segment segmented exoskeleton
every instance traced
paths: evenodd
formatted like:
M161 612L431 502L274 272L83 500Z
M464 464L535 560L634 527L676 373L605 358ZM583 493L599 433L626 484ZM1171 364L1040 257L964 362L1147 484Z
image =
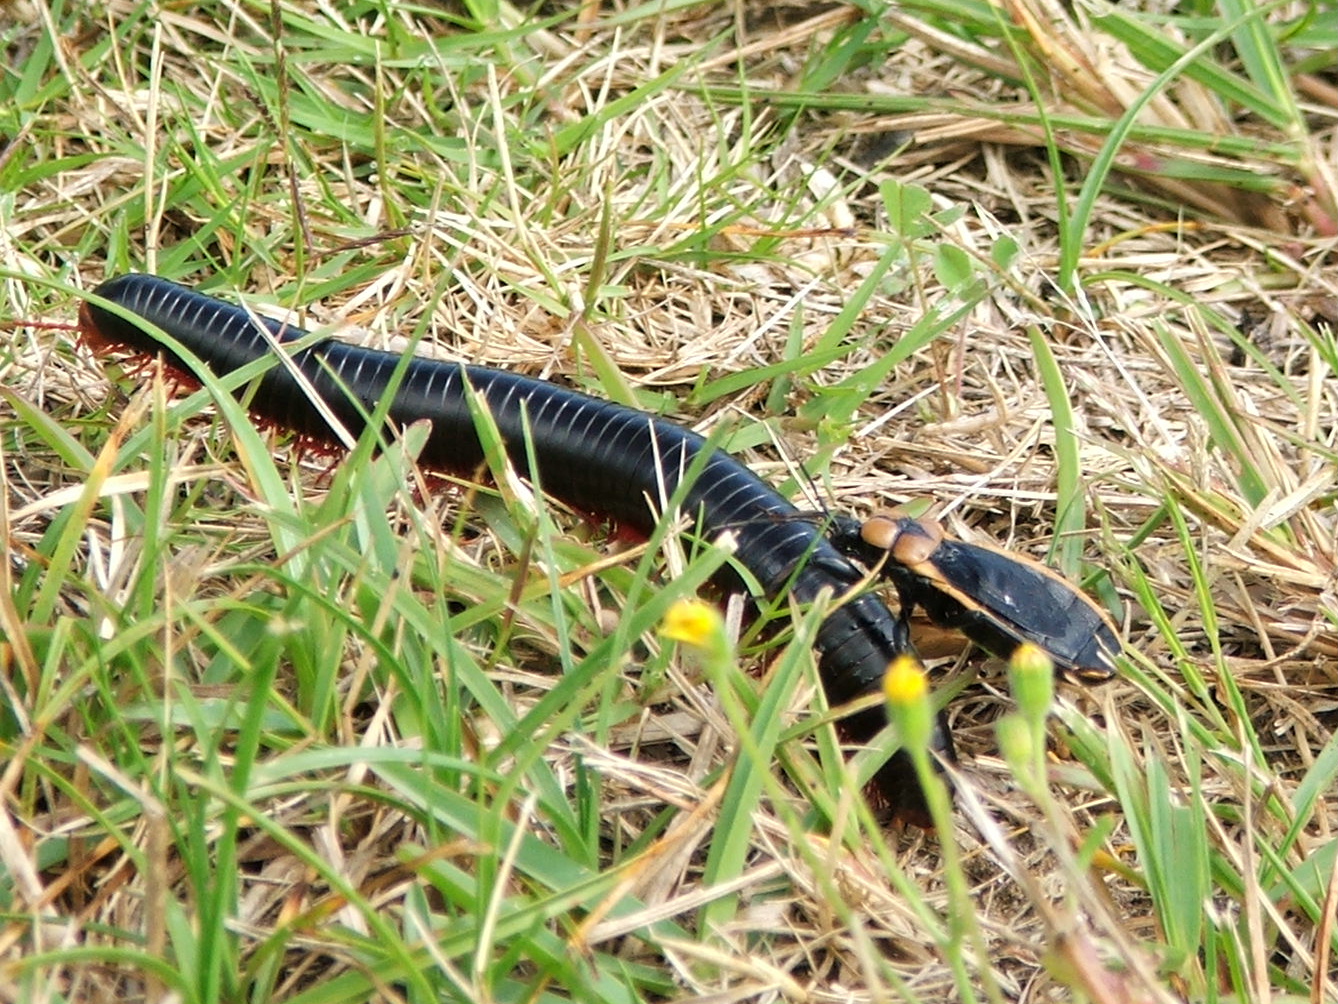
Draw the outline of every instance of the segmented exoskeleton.
M695 469L682 507L708 540L728 529L738 541L734 560L751 574L769 599L788 592L804 604L815 600L824 589L841 598L856 590L865 576L809 521L795 518L795 508L737 460L673 422L546 382L491 368L417 358L408 360L387 411L394 428L429 419L432 429L418 460L429 468L468 476L483 464L483 452L465 388L469 384L491 412L512 464L523 473L536 475L545 492L578 511L602 516L647 535L657 519L650 501L672 497L689 468ZM259 417L316 441L339 442L326 414L357 436L389 387L401 356L326 339L311 341L305 331L270 320L259 320L242 308L154 276L132 273L102 283L93 293L165 332L219 376L274 353L270 341L307 343L291 352L290 364L275 364L261 375L247 405ZM875 594L850 595L826 616L816 635L820 674L829 703L835 707L877 689L891 659L911 650L907 627ZM91 300L81 310L81 331L89 343L162 358L167 365L189 376L192 367L146 327ZM880 770L875 782L895 812L906 818L923 819L924 799L906 757L896 754ZM857 741L869 740L884 724L883 712L876 708L847 717L843 727ZM934 741L940 755L952 757L951 739L941 725ZM538 470L529 470L531 450ZM310 391L293 374L298 370Z

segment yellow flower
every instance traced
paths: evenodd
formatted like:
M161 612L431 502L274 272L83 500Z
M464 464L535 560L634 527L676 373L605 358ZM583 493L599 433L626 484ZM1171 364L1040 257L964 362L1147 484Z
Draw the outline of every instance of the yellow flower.
M697 649L708 673L724 673L732 666L733 654L723 618L716 607L696 599L679 599L674 602L661 622L660 634L665 638L683 643Z
M902 745L908 749L927 749L934 728L934 714L929 697L928 681L922 665L914 655L904 654L892 660L884 677L883 684L889 717L896 726Z
M678 599L670 608L663 619L660 628L660 633L663 637L699 648L710 648L713 640L724 634L723 619L716 608L702 601L694 599Z
M889 665L883 680L884 693L889 704L902 706L923 700L928 691L928 685L923 667L915 657L908 654L904 654L895 658Z

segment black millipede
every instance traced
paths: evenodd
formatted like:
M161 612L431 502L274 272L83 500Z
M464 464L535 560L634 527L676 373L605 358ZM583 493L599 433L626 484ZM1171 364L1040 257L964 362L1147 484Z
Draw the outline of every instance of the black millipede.
M729 529L738 543L734 558L773 600L786 590L801 603L813 602L825 590L840 598L857 592L865 575L810 522L796 518L797 510L742 463L671 421L536 379L493 368L414 357L406 363L387 413L394 429L427 419L432 425L419 460L425 468L468 476L479 469L485 459L465 388L469 385L490 411L512 463L521 474L536 475L545 492L580 513L598 515L642 534L651 534L657 517L648 501L672 496L690 467L696 471L682 507L708 540ZM274 365L257 378L247 406L260 418L314 441L333 445L339 442L326 414L356 436L387 391L401 355L355 346L328 338L311 341L306 331L253 315L243 308L149 274L127 274L102 283L80 309L80 331L93 348L118 348L154 358L189 378L191 366L133 319L98 304L97 297L164 331L219 377L273 354L271 342L303 341L285 365ZM876 594L865 591L850 596L827 615L816 635L819 671L828 702L835 708L877 690L891 659L912 650L907 627ZM926 821L925 801L908 758L898 750L881 768L873 782L895 816L917 822ZM855 742L869 741L886 723L882 709L875 706L845 717L842 729ZM941 718L932 742L941 759L953 759L952 740ZM530 451L538 471L530 471Z

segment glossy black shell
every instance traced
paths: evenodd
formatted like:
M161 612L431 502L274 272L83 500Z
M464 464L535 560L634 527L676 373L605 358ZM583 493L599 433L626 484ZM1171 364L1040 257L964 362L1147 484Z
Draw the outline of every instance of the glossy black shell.
M1023 642L1031 642L1047 652L1060 672L1086 682L1098 682L1112 677L1121 642L1107 618L1091 599L1055 573L1034 561L944 536L926 559L906 564L896 561L888 550L864 539L862 522L843 515L832 519L829 535L837 549L871 568L877 567L896 587L906 614L918 605L935 624L961 631L991 654L1006 658ZM898 521L898 532L924 535L921 522L905 516Z

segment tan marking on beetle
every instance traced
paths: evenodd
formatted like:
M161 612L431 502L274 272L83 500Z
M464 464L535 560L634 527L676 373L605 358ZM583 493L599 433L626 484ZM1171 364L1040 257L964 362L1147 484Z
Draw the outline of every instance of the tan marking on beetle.
M873 514L861 527L861 536L864 542L887 552L892 560L905 567L914 568L928 561L944 540L945 532L938 522L929 518L914 519L899 515L894 511L884 511Z

